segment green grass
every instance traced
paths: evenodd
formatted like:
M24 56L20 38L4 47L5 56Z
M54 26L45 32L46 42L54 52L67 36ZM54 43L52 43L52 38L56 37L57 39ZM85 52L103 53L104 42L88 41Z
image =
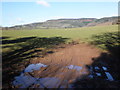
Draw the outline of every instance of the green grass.
M24 37L29 37L33 36L42 37L50 37L59 36L67 38L76 39L80 39L78 38L83 39L89 38L94 34L96 34L108 32L114 32L118 30L118 26L116 25L113 25L109 26L102 26L88 27L80 28L64 29L52 29L36 30L6 30L2 31L2 36L6 36L11 38L12 39Z
M110 26L103 26L87 27L81 28L63 29L53 29L35 30L3 30L2 33L2 37L3 44L1 45L2 47L2 65L4 78L7 78L5 77L9 76L11 80L11 78L17 75L24 69L24 66L26 66L31 63L29 62L36 60L32 58L43 57L47 54L52 52L52 46L57 45L61 43L65 43L70 41L80 39L81 41L88 42L92 42L94 45L99 46L99 47L104 49L104 48L112 54L110 55L114 55L114 56L119 58L120 45L120 38L118 38L118 26L116 25L112 25ZM106 54L102 53L99 58L98 56L97 59L97 65L99 61L100 60L106 62L106 60L109 60L108 63L108 65L110 61L110 66L112 66L113 71L115 68L115 75L118 75L117 78L119 79L119 59L116 59L115 57L114 61L108 58L109 59L107 59ZM94 65L95 63L95 62L91 64ZM104 58L106 59L101 59ZM8 77L7 79L9 80Z
M105 46L107 48L105 49L111 53L111 54L117 56L115 57L119 57L119 53L120 49L119 43L120 43L117 32L118 30L118 26L116 25L113 25L109 26L105 26L87 27L81 28L63 29L53 29L35 30L3 30L2 33L2 55L3 67L5 71L5 75L7 71L7 74L11 76L13 74L10 72L14 72L19 69L18 65L26 65L25 63L29 64L29 60L35 60L32 58L43 57L48 53L52 53L52 46L57 45L58 45L61 43L66 43L71 41L72 40L76 40L80 39L80 41L87 42L92 42L94 45L99 46L99 47L104 49ZM12 68L10 69L7 68Z
M85 42L92 41L92 38L90 38L94 35L97 35L108 32L117 32L118 30L118 26L116 25L113 25L109 26L102 26L88 27L78 28L62 29L48 29L32 30L3 30L2 33L2 37L11 37L9 38L4 39L7 40L11 40L19 38L28 37L45 37L49 38L51 37L55 37L70 38L65 42L68 42L72 40L80 39L80 40ZM3 46L10 46L14 45L15 47L16 43L12 43L14 44L4 44ZM10 50L10 48L9 47L7 48L3 48L3 53L5 50L5 52ZM19 48L18 46L16 47L13 48L15 49Z

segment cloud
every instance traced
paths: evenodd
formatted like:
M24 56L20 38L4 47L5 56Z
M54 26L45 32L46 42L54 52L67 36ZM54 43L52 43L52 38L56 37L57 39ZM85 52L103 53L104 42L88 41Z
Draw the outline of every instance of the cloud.
M46 7L50 7L50 4L47 2L43 0L40 0L36 2L37 4L42 5Z

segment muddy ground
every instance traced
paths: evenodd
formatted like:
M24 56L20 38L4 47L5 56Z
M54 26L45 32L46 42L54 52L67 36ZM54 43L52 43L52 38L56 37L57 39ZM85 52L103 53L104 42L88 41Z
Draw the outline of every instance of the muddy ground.
M116 68L115 65L113 66L110 65L111 61L115 58L108 53L101 50L97 48L95 48L95 46L84 43L71 43L69 44L63 44L55 47L45 54L45 56L41 57L37 57L30 60L20 68L22 73L19 72L11 81L12 81L9 85L8 87L15 88L95 88L93 87L98 88L102 87L105 88L118 88L119 86L119 76L117 76L118 72L115 72ZM8 86L5 84L4 84L5 85L4 87ZM37 67L37 69L34 68ZM39 66L34 66L37 65Z

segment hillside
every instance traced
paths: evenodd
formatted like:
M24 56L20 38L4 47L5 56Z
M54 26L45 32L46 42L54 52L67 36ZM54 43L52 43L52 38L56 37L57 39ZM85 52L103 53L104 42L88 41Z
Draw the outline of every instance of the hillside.
M28 24L22 25L18 25L10 27L3 27L3 30L7 30L11 29L12 30L27 29L39 29L43 28L41 29L46 28L44 29L53 28L71 28L86 27L92 26L105 25L110 25L117 24L118 20L118 17L107 17L105 18L98 19L94 18L85 18L71 19L59 19L49 20L45 22L41 22Z

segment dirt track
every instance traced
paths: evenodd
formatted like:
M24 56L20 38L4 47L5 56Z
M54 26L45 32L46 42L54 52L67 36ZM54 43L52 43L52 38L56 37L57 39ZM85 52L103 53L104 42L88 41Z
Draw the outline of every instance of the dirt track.
M41 63L47 65L47 67L41 67L40 70L35 70L32 72L25 72L25 75L31 76L37 78L44 78L42 83L44 86L43 85L42 87L46 88L45 87L49 88L50 87L58 88L59 87L71 87L68 85L72 83L76 80L75 79L79 77L79 79L82 75L86 75L90 73L89 72L86 68L86 65L90 65L93 61L92 59L98 57L100 55L101 51L93 46L87 44L81 43L82 44L68 45L63 48L60 48L56 51L53 53L49 54L43 58L38 58L32 62L30 63ZM42 86L40 84L33 84L28 87L41 87ZM54 80L54 78L58 78L60 80ZM30 80L29 82L31 82ZM28 83L27 81L26 83Z
M52 54L50 54L47 56L43 58L44 59L40 61L43 63L47 63L45 64L50 63L48 64L52 63L61 65L72 65L83 66L87 64L91 64L92 62L92 58L98 57L100 54L100 50L97 49L92 46L85 44L75 44L77 45L67 46L67 47L56 52Z
M40 72L36 72L32 75L35 75L35 77L41 77L39 78L46 77L56 77L61 79L62 80L60 84L62 85L66 85L64 84L64 80L66 80L69 82L65 84L67 84L70 83L76 79L78 77L79 77L84 74L88 74L90 72L87 72L86 65L90 65L92 62L93 61L92 58L98 57L100 54L100 50L97 49L92 46L85 44L75 44L77 45L67 46L66 48L59 50L56 52L52 54L50 54L42 59L39 63L43 63L47 65L49 65L49 67L43 69L42 72L40 69ZM63 68L65 67L70 65L79 66L83 68L79 71L78 71L74 69ZM45 71L43 70L46 69Z

